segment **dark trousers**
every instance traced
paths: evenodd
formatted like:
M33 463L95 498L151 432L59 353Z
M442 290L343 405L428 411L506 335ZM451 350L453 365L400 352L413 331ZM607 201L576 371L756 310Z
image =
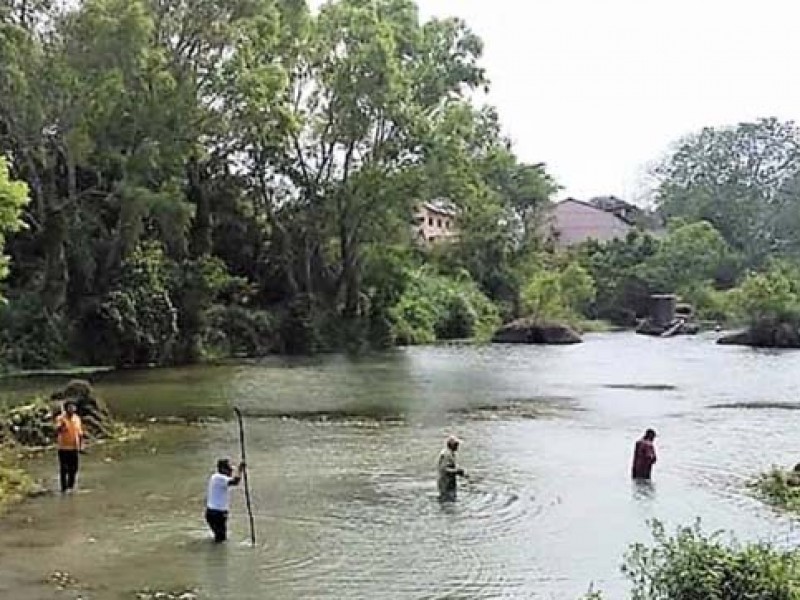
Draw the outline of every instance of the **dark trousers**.
M225 542L227 535L227 526L228 512L219 510L207 509L205 515L206 521L213 533L215 542Z
M73 489L75 485L76 477L79 467L79 450L58 450L58 454L60 471L60 484L62 492Z

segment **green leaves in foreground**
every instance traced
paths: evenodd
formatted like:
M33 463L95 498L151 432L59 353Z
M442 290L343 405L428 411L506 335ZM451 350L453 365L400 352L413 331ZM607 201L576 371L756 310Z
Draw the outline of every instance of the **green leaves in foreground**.
M651 525L654 542L652 546L639 543L632 545L626 555L622 570L632 583L631 598L635 600L738 600L743 599L776 600L800 600L800 552L780 550L766 543L741 544L735 541L723 542L721 532L707 534L702 531L699 521L692 527L680 527L673 536L668 535L660 522L654 520Z

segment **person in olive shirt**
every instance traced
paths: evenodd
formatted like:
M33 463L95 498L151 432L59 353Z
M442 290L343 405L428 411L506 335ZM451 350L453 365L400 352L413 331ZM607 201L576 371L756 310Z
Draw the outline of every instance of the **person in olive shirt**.
M447 502L455 501L457 496L457 477L465 477L466 475L463 469L457 467L455 455L460 445L460 440L454 436L450 436L447 440L446 444L446 448L441 451L438 460L438 480L439 500Z
M56 419L56 427L61 493L71 492L74 488L79 467L79 456L83 449L84 433L81 420L77 413L77 404L72 400L67 400L64 404L63 411Z

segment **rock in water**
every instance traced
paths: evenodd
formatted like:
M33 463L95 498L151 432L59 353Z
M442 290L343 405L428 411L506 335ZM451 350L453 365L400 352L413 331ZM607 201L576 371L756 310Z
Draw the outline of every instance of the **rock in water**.
M50 399L58 404L53 407L55 412L60 411L60 404L69 399L75 401L77 405L77 411L90 435L97 438L109 437L111 418L106 404L96 396L90 383L84 380L74 380L69 382L65 388L52 394Z
M790 323L765 321L756 324L744 331L721 337L716 343L724 345L740 345L765 348L800 348L800 332L796 326Z
M519 319L503 326L495 333L492 339L493 343L536 344L552 344L557 345L582 343L582 341L578 333L565 324L540 322L528 319Z

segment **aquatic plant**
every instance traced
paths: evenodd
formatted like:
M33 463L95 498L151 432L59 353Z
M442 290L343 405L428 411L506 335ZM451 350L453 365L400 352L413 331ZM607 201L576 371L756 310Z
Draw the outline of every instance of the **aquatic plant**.
M774 467L769 471L762 474L752 485L758 496L770 504L779 508L800 513L800 471L787 471L778 467Z
M23 470L13 465L13 459L9 450L0 448L0 513L11 504L20 501L33 491L35 485L33 479Z

